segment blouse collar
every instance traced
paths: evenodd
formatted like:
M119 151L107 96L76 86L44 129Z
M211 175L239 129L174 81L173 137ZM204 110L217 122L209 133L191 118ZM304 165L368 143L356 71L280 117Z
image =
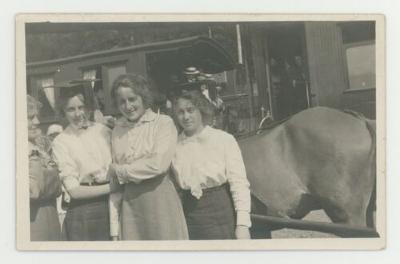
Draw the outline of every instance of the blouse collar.
M90 121L88 122L88 126L84 128L78 128L74 126L70 125L68 125L68 127L63 131L68 131L76 135L79 135L85 131L86 131L91 128L91 127L95 125L95 123Z
M29 154L28 155L29 157L33 157L36 156L40 158L49 159L50 157L50 153L47 153L46 151L36 144L35 144L30 141L28 141L28 150ZM51 151L51 149L48 150Z
M135 127L141 125L141 124L151 122L155 120L157 116L157 114L153 112L149 107L148 109L146 109L144 113L139 119L137 122L132 122L130 121L125 117L124 116L119 119L118 119L116 124L117 126L126 127Z
M208 137L209 138L211 131L212 133L212 129L210 126L206 125L200 132L192 136L188 136L183 132L179 135L178 140L179 141L183 143L191 142L196 141L201 143L205 141Z

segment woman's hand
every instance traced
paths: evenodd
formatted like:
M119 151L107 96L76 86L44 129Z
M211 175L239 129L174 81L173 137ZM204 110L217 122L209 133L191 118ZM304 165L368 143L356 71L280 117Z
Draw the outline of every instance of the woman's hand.
M237 239L251 239L249 229L247 226L242 226L238 225L240 226L236 226L235 232L236 238Z

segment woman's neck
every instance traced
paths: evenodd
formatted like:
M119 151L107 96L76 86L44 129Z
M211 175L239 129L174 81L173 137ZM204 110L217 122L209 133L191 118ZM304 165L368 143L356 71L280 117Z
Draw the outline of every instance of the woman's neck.
M191 137L201 133L205 127L206 126L202 125L198 127L199 128L193 131L184 131L184 132L187 137Z

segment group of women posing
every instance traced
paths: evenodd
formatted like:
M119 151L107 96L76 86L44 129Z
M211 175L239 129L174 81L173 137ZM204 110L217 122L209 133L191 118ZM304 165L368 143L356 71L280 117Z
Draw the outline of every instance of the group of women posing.
M174 122L169 116L153 112L151 108L153 99L147 81L139 75L126 74L118 77L113 84L111 95L121 115L112 131L107 127L99 123L93 123L88 120L86 100L81 93L71 93L65 97L61 106L69 125L52 143L52 155L59 172L59 178L71 199L64 222L67 239L84 241L97 240L168 240L191 239L240 239L249 238L250 216L250 196L249 185L239 147L234 137L224 131L212 128L208 125L212 120L213 110L209 102L199 90L184 91L174 99L174 113L180 132L179 136ZM47 235L41 235L37 228L32 230L32 225L38 225L39 218L31 213L31 240L53 240ZM43 205L52 205L59 192L59 186L46 199L50 202L42 202ZM28 112L30 130L37 129L35 123L36 115ZM30 171L31 178L38 177L33 174L44 173L40 171ZM35 144L34 136L30 136L30 141ZM31 194L31 204L35 200ZM56 233L57 225L51 233Z

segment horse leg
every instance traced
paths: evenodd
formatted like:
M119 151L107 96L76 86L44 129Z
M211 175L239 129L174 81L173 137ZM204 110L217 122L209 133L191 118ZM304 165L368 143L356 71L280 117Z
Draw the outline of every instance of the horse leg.
M254 239L267 239L271 238L271 228L266 225L265 223L261 223L254 221L252 223L252 227L250 228L251 238ZM256 214L265 215L267 215L267 211L268 211L267 207L258 199L252 195L251 198L251 202L252 212Z
M366 214L366 221L367 227L374 228L376 227L376 223L375 221L376 217L375 212L376 214L376 183L375 183L371 196L367 209Z
M298 203L295 207L288 215L291 218L297 219L301 219L303 218L309 213L314 210L319 209L321 208L319 202L315 199L309 194L302 194Z
M324 210L330 219L335 223L341 223L360 227L365 226L366 220L366 210L365 206L360 206L360 204L353 203L349 204L342 204L335 201L329 200L331 201L324 201L322 204Z

